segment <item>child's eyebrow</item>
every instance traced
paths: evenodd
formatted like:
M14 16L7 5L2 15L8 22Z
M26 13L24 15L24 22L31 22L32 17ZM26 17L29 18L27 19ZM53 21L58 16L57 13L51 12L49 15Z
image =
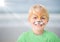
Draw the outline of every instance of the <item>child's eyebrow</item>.
M40 17L45 17L49 18L45 15L44 15L42 16Z

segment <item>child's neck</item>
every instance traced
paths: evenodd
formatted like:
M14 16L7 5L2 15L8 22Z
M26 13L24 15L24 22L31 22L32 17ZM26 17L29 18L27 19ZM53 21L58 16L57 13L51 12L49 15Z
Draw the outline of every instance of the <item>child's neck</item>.
M43 34L44 30L36 31L38 30L33 30L34 34L39 35Z

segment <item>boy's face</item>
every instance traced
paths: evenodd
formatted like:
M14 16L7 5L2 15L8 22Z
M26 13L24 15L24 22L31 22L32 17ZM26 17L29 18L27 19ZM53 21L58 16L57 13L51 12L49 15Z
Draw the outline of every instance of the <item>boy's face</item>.
M47 18L46 12L45 14L42 10L41 12L33 12L29 18L29 22L30 22L33 28L33 29L38 30L40 30L44 29L44 28L48 21L48 16Z

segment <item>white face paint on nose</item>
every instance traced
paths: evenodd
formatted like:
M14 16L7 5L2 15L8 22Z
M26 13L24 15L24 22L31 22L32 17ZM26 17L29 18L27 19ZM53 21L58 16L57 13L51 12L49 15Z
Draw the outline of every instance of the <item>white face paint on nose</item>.
M33 24L37 25L40 24L38 25L43 25L45 23L42 21L37 21Z

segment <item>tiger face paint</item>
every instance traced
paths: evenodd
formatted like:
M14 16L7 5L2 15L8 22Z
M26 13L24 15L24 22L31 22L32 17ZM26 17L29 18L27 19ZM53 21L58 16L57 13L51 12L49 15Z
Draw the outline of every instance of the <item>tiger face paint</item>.
M28 17L30 23L31 23L32 26L34 30L43 30L49 19L47 12L44 8L40 7L41 8L37 7L38 8L34 7L37 9L32 9L29 15L29 19Z

